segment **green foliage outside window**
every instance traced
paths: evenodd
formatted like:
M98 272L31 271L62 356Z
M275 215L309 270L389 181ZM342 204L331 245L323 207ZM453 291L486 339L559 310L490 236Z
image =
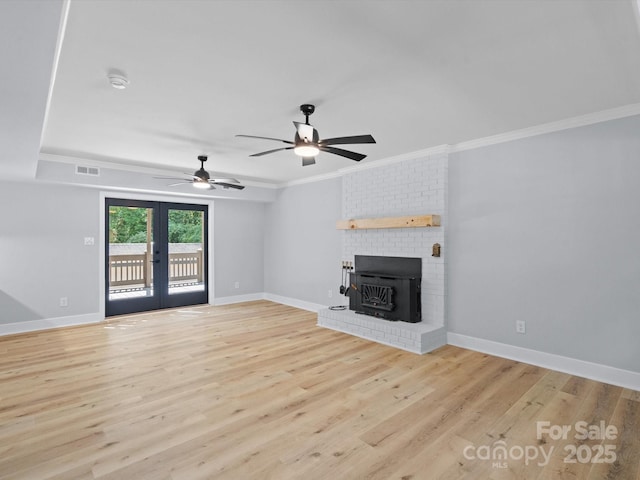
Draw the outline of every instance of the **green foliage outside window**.
M146 208L113 206L109 210L109 243L147 243L147 217L151 218L151 210ZM202 229L203 215L202 211L184 210L169 210L169 243L202 243Z
M186 210L169 210L169 243L202 243L202 221L203 213L200 211Z

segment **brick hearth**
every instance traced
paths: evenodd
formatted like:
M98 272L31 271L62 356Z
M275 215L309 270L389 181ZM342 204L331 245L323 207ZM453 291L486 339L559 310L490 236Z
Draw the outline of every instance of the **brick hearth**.
M426 353L446 344L446 329L441 325L436 325L422 322L416 323L411 323L400 321L390 321L363 314L358 314L350 310L339 310L323 309L318 312L318 325L327 328L349 334L408 351L421 354Z

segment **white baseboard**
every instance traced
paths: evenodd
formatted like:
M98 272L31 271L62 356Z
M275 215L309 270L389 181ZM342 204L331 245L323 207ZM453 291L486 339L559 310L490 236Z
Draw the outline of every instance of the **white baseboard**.
M223 305L239 303L252 301L261 300L265 299L265 293L252 293L254 294L234 295L236 296L219 297L215 298L213 305Z
M327 308L328 306L305 301L289 297L286 297L269 293L265 293L263 298L274 302L294 307L313 312L317 313L319 310Z
M634 390L640 391L640 373L553 354L510 345L455 333L447 332L447 343L451 345L546 368Z
M305 301L290 297L287 297L269 293L262 292L260 293L241 295L215 298L213 305L222 305L246 302L260 300L268 300L274 302L317 313L319 310L327 308L328 306Z
M5 324L0 324L0 336L22 333L45 330L64 327L98 323L104 320L104 315L97 312L95 313L78 315L43 319L39 319ZM279 303L314 312L318 312L320 309L327 308L327 306L304 301L292 298L261 292L257 293L215 298L213 305L222 305L254 301L259 300L268 300Z
M328 306L300 300L295 298L282 296L274 294L262 292L260 293L241 295L215 298L214 305L222 305L246 302L260 300L268 300L274 302L317 313L319 310L327 308Z
M44 330L64 327L98 323L104 320L104 317L98 313L86 314L71 316L32 320L23 322L19 322L4 324L0 324L0 336Z

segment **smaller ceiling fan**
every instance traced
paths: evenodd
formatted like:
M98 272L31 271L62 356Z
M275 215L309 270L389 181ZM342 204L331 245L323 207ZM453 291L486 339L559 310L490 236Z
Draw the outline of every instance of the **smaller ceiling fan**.
M293 121L296 131L293 141L267 137L248 135L235 135L238 137L255 138L282 142L291 146L274 149L250 155L252 157L260 156L284 150L293 150L296 155L302 157L302 166L306 166L314 164L316 155L321 151L345 157L355 161L359 161L365 158L366 155L334 147L331 145L344 144L352 144L377 143L371 135L362 135L330 138L321 140L318 132L313 126L309 124L309 116L315 112L315 106L310 104L304 104L299 107L301 111L305 116L305 123Z
M211 178L208 172L204 168L204 162L206 162L209 157L202 155L197 158L201 162L201 166L193 175L186 173L184 174L191 178L165 177L153 177L157 179L176 180L180 180L180 182L168 185L171 187L184 184L192 184L195 188L206 189L215 189L215 185L220 186L225 189L229 189L230 188L240 190L245 188L236 178Z

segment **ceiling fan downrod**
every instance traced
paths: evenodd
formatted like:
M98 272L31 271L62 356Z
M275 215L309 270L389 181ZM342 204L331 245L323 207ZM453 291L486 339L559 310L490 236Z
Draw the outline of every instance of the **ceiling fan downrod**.
M313 114L315 110L315 106L311 104L303 104L300 106L300 110L305 116L305 122L308 126L309 124L309 116Z

